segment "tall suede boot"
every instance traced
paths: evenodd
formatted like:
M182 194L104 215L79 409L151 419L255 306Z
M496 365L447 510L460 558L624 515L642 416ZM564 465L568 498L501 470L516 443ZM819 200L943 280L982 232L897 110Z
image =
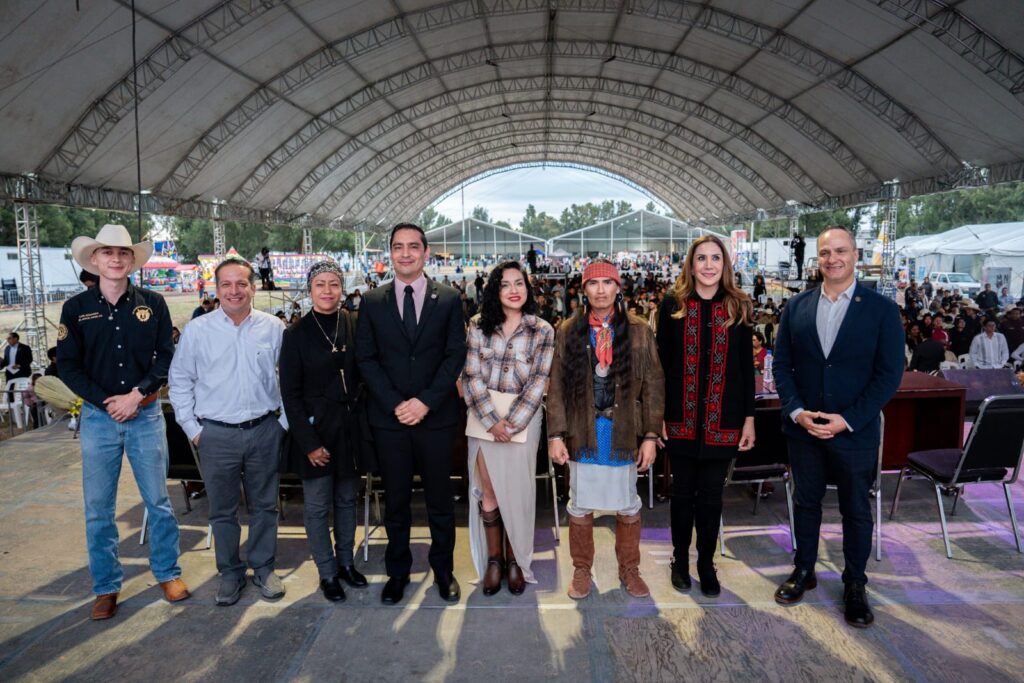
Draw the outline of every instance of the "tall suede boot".
M516 560L511 543L506 535L505 542L505 553L507 572L507 582L509 591L514 595L520 595L524 592L526 585L525 575Z
M489 596L499 592L501 587L501 582L505 572L505 561L503 555L503 545L504 531L499 508L488 512L483 511L482 503L478 503L488 548L488 560L483 579L483 594Z
M641 519L639 513L630 516L617 515L616 525L615 544L616 555L618 562L620 580L628 594L637 598L642 598L650 595L649 588L639 574L640 554Z
M593 526L593 514L580 517L569 515L569 541L570 553L574 568L573 578L568 593L569 597L578 600L586 598L591 593L592 583L591 571L594 555Z

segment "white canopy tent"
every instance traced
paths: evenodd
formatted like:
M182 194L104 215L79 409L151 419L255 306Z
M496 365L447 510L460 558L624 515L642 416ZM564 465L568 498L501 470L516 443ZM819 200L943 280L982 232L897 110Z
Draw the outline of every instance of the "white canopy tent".
M543 238L473 218L467 219L429 230L425 233L433 253L443 253L462 258L505 257L523 258L532 245L535 249L545 250L545 242Z
M902 252L912 263L912 275L919 280L931 272L951 271L969 273L982 283L990 282L996 290L1003 286L1009 286L1011 293L1017 294L1024 290L1024 221L978 225L967 225L939 234L920 237L911 243L897 244L897 253Z

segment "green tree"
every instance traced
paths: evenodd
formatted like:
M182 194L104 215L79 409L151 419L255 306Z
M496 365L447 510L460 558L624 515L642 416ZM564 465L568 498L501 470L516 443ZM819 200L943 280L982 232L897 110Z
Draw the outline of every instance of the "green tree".
M489 212L486 208L479 206L474 207L471 214L471 218L490 223L491 219Z
M425 230L429 230L437 227L441 227L449 224L453 222L450 218L437 212L433 207L427 207L417 218L416 223Z

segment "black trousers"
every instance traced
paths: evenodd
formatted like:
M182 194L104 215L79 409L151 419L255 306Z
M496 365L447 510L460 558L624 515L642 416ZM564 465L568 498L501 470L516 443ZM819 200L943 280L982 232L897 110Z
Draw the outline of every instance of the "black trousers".
M385 508L384 521L388 537L385 559L386 571L389 577L403 577L410 573L412 558L410 547L411 501L414 475L420 475L425 497L431 541L428 559L433 572L444 575L452 572L455 541L454 504L450 480L452 453L456 428L426 429L420 425L397 430L373 429L380 469L385 489Z
M671 531L675 562L687 566L693 530L697 530L698 563L709 563L713 561L722 512L722 497L724 481L728 470L729 459L702 460L672 452L672 443L669 444L669 455L672 469L673 489L671 504Z
M828 484L833 482L837 487L843 532L843 549L845 564L842 579L844 583L867 583L866 567L871 551L873 525L870 490L875 478L878 454L877 449L842 450L827 441L813 442L789 439L790 462L795 486L794 507L794 531L797 544L795 567L813 571L817 558L822 512L821 504Z

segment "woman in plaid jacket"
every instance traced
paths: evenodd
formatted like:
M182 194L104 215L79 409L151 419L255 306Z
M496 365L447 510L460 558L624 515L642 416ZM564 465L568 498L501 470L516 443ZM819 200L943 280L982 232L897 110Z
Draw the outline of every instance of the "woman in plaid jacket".
M465 397L471 418L476 417L488 431L492 439L468 437L470 492L477 500L477 506L470 506L470 545L475 566L482 582L485 596L498 592L505 574L510 592L521 595L527 583L535 583L531 569L535 516L535 472L542 417L541 408L554 350L554 329L539 316L526 273L517 261L506 261L492 271L483 290L480 314L471 319L467 337L468 349L463 379ZM499 414L492 399L492 391L514 396L506 415ZM525 441L513 442L513 436L526 430Z

